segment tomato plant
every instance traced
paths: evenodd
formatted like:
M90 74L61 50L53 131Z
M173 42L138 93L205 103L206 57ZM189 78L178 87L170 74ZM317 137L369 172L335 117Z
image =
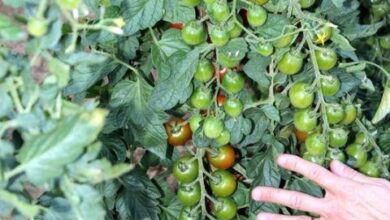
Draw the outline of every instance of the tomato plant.
M229 115L231 117L236 117L240 115L243 109L243 105L239 99L235 98L228 98L224 104L223 105L224 110L228 116Z
M190 183L195 180L198 175L198 165L196 160L192 160L191 156L184 156L177 160L174 164L172 169L173 174L178 181L182 183Z
M231 195L236 190L237 184L237 183L234 177L229 171L223 170L218 170L212 173L213 178L210 182L210 186L213 194L214 195L218 197L227 197Z
M299 131L308 132L313 130L317 125L317 117L314 112L309 109L305 109L303 110L299 110L295 112L294 117L294 122L295 128L299 130Z
M203 43L206 39L206 32L204 29L203 25L198 21L193 20L188 22L184 25L184 26L181 32L182 40L183 38L184 42L190 45L197 45Z
M230 198L218 198L217 202L214 205L213 203L213 208L212 212L214 213L218 220L228 220L232 219L236 216L237 210L237 206L234 200Z
M297 108L303 109L308 107L312 104L314 99L314 95L312 91L310 90L310 86L307 84L303 82L297 82L291 87L289 91L289 95L290 101L293 106Z
M265 9L261 6L252 6L248 11L247 17L248 21L248 22L251 26L256 27L260 26L264 24L267 18L267 13Z
M282 57L277 66L280 72L285 74L288 75L293 75L299 72L301 69L303 65L303 58L299 53L293 52L286 52Z
M201 197L201 193L200 184L186 185L182 184L178 189L177 194L178 198L182 203L183 205L188 206L193 206L200 202Z
M190 125L182 119L180 118L176 118L169 121L169 122L165 124L165 128L168 136L168 143L175 146L185 144L191 137L192 133L190 127Z
M234 148L229 145L226 145L219 148L216 148L211 151L208 152L207 157L210 164L219 169L227 169L233 166L235 161L235 153Z
M322 134L314 133L313 133L309 135L305 142L306 149L308 153L314 156L324 156L327 150L327 144L325 138Z
M194 74L194 79L195 79L202 82L206 82L210 80L213 76L214 70L214 68L210 60L204 59L200 61L199 62L197 68Z
M241 74L234 72L227 72L229 73L225 74L222 80L222 85L225 90L229 93L233 93L232 94L240 92L244 87L245 85L245 80Z
M203 125L203 130L205 135L210 138L216 138L220 136L224 128L223 122L220 120L212 116L205 119Z

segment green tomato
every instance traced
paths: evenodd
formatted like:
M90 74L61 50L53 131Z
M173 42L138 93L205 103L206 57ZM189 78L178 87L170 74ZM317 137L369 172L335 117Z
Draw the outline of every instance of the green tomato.
M345 115L343 107L339 104L335 103L334 104L330 104L326 106L326 115L329 123L332 124L336 124L342 121L343 120Z
M340 81L337 76L330 75L323 78L321 78L321 90L324 96L333 96L337 94L337 93L341 87L341 85Z
M273 42L274 47L277 48L281 48L286 47L290 45L294 39L294 34L291 34L295 31L294 30L293 28L287 28L285 32L281 35L284 35L274 41Z
M211 190L213 194L214 195L218 197L228 197L233 194L236 189L237 185L237 183L233 175L229 171L223 170L217 170L212 173L213 178L214 179L210 180L210 184Z
M29 20L27 24L27 29L30 34L35 37L42 37L47 31L48 25L46 21L41 19L35 18L30 20Z
M267 57L274 53L274 48L272 44L267 42L258 42L256 45L256 52L257 52L261 55Z
M314 95L312 91L310 91L310 85L303 82L297 82L290 88L289 92L289 96L291 104L295 107L300 109L304 109L308 107L313 104L314 99Z
M226 29L219 27L215 27L211 30L210 37L210 38L213 44L218 47L221 47L227 44L229 40L230 35L228 31Z
M209 5L213 4L216 0L202 0L208 5Z
M262 5L266 4L269 0L252 0L258 5Z
M314 43L323 45L332 37L333 33L333 28L331 26L327 25L325 25L315 32L315 35L313 41Z
M313 163L315 163L319 165L323 165L325 161L325 157L324 156L320 156L312 155L308 152L305 152L303 155L303 159L304 159Z
M380 167L379 169L379 164L375 162L371 161L367 161L363 166L359 168L359 171L368 176L373 177L379 177L381 174Z
M299 0L299 5L300 3L301 8L305 9L309 8L315 4L316 0Z
M201 82L206 82L210 80L213 77L214 69L213 65L211 61L207 59L203 59L201 60L200 60L197 66L197 68L194 74L194 78L197 80Z
M347 157L348 155L347 164L355 168L359 168L363 166L366 163L367 159L368 156L366 151L363 146L359 144L354 143L352 144L347 146L346 151Z
M363 145L367 143L368 143L368 139L367 135L363 132L358 132L355 137L355 143Z
M194 7L200 4L201 2L201 0L181 0L181 3L186 6L190 7Z
M212 211L213 213L217 219L218 220L230 220L234 218L236 216L237 212L237 206L235 202L232 198L217 198L217 203L213 205Z
M380 37L379 42L380 45L383 49L390 50L390 35L386 36Z
M216 0L211 6L211 12L212 18L216 20L218 22L222 22L226 20L229 16L230 14L230 10L226 0Z
M348 125L355 121L357 115L357 111L356 107L352 104L351 104L344 106L345 117L344 118L341 122L343 125Z
M189 185L184 184L180 185L177 192L178 199L182 202L183 205L188 206L193 206L199 203L199 202L201 198L201 191L200 184L198 183L194 184L187 184Z
M309 109L302 109L304 110L299 110L295 112L294 117L294 125L297 130L305 132L309 132L316 128L317 124L317 118L314 112L313 112Z
M322 134L317 133L313 133L309 135L305 142L306 149L308 153L314 156L323 156L326 154L327 150L327 144L325 138Z
M70 10L73 9L77 8L80 5L81 1L82 0L59 0L61 1L57 1L57 2L62 8Z
M240 115L243 109L243 105L239 98L228 98L223 105L225 113L231 117L236 117Z
M329 134L329 144L330 146L335 148L339 148L343 146L347 143L348 139L348 131L342 128L335 128L331 130Z
M277 65L278 68L281 73L288 75L293 75L299 72L301 69L303 65L303 57L301 54L293 52L289 51L291 52L286 52L279 61Z
M338 149L334 149L329 151L328 151L326 155L326 159L329 161L333 160L337 160L344 163L346 161L346 157L344 153L342 153L344 152Z
M385 16L389 13L390 9L390 5L389 4L384 2L384 3L377 4L373 4L371 9L373 14L374 18L379 19Z
M218 54L218 60L221 65L228 68L233 68L239 65L241 60L242 59L239 59L232 54L227 55L227 54L221 52L219 53Z
M196 114L192 116L189 123L190 125L190 127L193 133L194 132L200 127L200 123L202 120L202 116L200 114Z
M210 105L212 102L212 97L210 89L209 89L205 87L200 87L194 91L190 99L193 106L198 109L207 109Z
M224 127L223 122L215 117L209 117L205 119L203 126L203 130L206 137L211 138L215 138L219 137L224 129Z
M229 131L225 129L225 130L222 131L219 137L216 138L216 143L219 145L217 146L222 146L228 144L230 141L231 136Z
M322 48L320 49L315 51L315 55L319 69L323 71L327 71L331 69L336 66L337 60L337 56L336 51L330 48Z
M239 37L241 35L242 31L241 27L236 24L234 20L235 19L230 19L227 23L227 30L229 34L231 39L233 39Z
M239 92L243 89L245 85L245 81L244 77L241 74L234 72L231 71L224 75L224 76L222 80L222 85L225 90L230 94L234 94Z
M174 163L172 170L173 175L174 175L178 182L183 183L190 183L194 181L197 178L199 166L198 165L197 160L193 160L191 156L187 155L189 156L184 156L182 157Z
M181 34L183 41L189 45L195 46L205 42L206 38L206 32L204 26L200 22L195 20L191 20L185 24L183 30L182 28Z
M256 27L262 26L266 21L267 19L267 12L262 6L256 5L249 8L247 15L248 22L251 26Z
M201 220L201 216L199 212L191 207L183 207L180 213L179 218L178 220Z

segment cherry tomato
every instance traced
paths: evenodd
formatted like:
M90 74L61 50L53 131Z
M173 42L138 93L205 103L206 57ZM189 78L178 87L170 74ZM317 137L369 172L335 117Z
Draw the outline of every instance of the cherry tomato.
M200 4L201 2L201 0L181 0L181 3L186 6L190 7L194 7Z
M196 210L191 208L192 207L183 207L180 213L179 218L178 220L201 220L201 217L199 211Z
M305 9L309 8L314 5L314 2L315 4L316 0L299 0L299 5L300 3L301 8Z
M244 77L240 74L235 72L230 71L223 77L222 84L223 87L228 93L233 94L240 92L244 87L245 85L245 81Z
M359 171L368 176L373 177L379 177L381 174L379 166L379 164L375 162L371 161L367 161L363 166L359 168Z
M210 80L213 76L214 70L214 68L210 60L205 59L201 59L203 60L200 60L197 66L197 68L194 74L194 78L199 81L202 82L206 82Z
M227 0L216 0L211 6L211 12L212 18L216 20L218 22L222 22L226 20L229 17L230 11L229 7L226 1Z
M379 19L385 16L389 13L390 9L390 8L389 4L384 2L384 3L377 4L373 4L371 9L373 14L375 18Z
M308 152L305 152L303 155L303 159L304 159L313 163L315 163L319 165L323 165L325 161L325 157L324 156L320 156L312 155Z
M327 144L325 138L322 134L317 133L313 133L309 135L305 142L306 149L308 153L314 156L318 156L325 155L325 154L327 150Z
M210 184L211 190L213 194L214 195L218 197L227 197L233 194L235 190L236 189L237 183L233 175L229 171L223 170L217 170L212 173L213 179L210 179Z
M312 104L314 99L314 95L312 91L310 91L310 85L303 82L297 82L290 88L289 93L289 95L290 101L293 106L297 108L303 109L308 107Z
M171 23L170 26L170 28L174 29L181 30L184 28L184 24L182 23Z
M236 24L234 20L235 19L230 19L227 23L227 27L226 27L229 33L231 39L233 39L239 37L241 35L242 31L241 27Z
M315 55L319 69L323 71L327 71L331 69L336 66L337 60L337 55L335 51L333 49L329 48L322 48L320 49L315 51Z
M300 131L307 132L312 131L317 125L317 118L314 112L313 112L309 109L302 109L304 110L299 110L295 112L294 117L294 124L296 129Z
M73 9L77 8L80 4L81 0L60 0L62 1L57 1L57 2L62 8L70 10Z
M166 123L165 126L166 132L168 136L168 143L174 146L182 145L184 144L191 138L192 134L189 124L184 121L183 119L179 118L175 118Z
M200 109L207 109L211 103L212 101L212 97L211 92L208 88L204 87L200 87L194 91L190 99L191 99L191 102L194 107Z
M383 49L390 50L390 35L386 36L380 37L379 42L380 45Z
M331 26L327 25L324 26L320 28L320 29L316 31L313 41L314 43L324 45L332 36L333 32L333 28Z
M341 86L340 79L339 81L338 77L331 75L321 78L321 89L324 96L332 96L336 95L339 90Z
M207 118L206 118L203 125L203 130L206 137L211 138L215 138L219 137L224 129L224 127L223 122L215 117L211 117L211 116Z
M328 159L330 163L331 160L337 160L341 162L345 162L346 160L345 154L341 150L337 149L333 149L333 150L328 151L326 155L327 161Z
M326 106L326 115L329 123L331 124L335 124L341 122L344 118L345 115L343 107L339 104L335 103L334 104L330 104Z
M344 118L341 122L342 124L347 125L348 125L355 121L357 114L357 110L355 106L351 104L344 106L345 117Z
M230 220L234 218L236 216L237 212L237 206L235 202L232 198L217 198L217 203L214 204L213 207L212 211L215 216L217 219L218 220Z
M217 97L217 104L219 107L223 106L226 101L226 96L222 94L219 94Z
M297 129L294 129L294 133L298 142L302 144L303 143L304 143L308 136L308 133L306 132L301 131Z
M219 27L215 27L211 30L210 37L212 42L215 46L220 47L221 47L227 44L229 40L230 35L228 31L226 29Z
M291 52L286 52L279 61L277 65L278 68L281 73L288 75L293 75L299 72L301 69L303 65L303 57L301 54L294 52L289 51Z
M205 3L209 5L215 2L217 0L203 0Z
M181 34L183 41L189 45L197 45L202 43L205 42L206 38L206 32L204 26L199 21L193 20L188 22L187 22L181 32Z
M348 139L348 131L342 128L335 128L331 130L329 134L329 144L330 146L335 148L339 148L343 146L347 143Z
M230 138L231 136L229 131L225 129L226 130L223 130L219 137L216 138L216 143L217 141L218 146L222 146L228 144L230 142Z
M183 205L188 206L193 206L199 203L199 202L201 198L201 193L200 184L198 183L194 184L187 184L189 185L184 184L180 185L177 192L178 199L182 202Z
M274 41L273 42L274 47L277 48L281 48L286 47L290 45L294 39L294 34L292 34L294 31L295 30L291 28L287 28L285 32L279 38Z
M260 42L256 44L256 52L257 52L261 55L267 57L274 53L274 48L272 44L267 42Z
M240 115L243 109L243 105L239 98L228 98L226 102L225 102L223 106L224 108L225 113L231 117L236 117Z
M192 132L194 132L200 127L200 123L202 120L202 116L200 114L196 114L192 116L189 122L190 126Z
M198 174L198 168L199 170L198 164L196 158L195 160L189 155L182 157L174 163L173 168L173 174L178 182L183 183L190 183L194 181L197 178Z
M269 0L252 0L258 5L262 5L266 4Z
M346 151L347 157L348 155L347 164L355 168L359 168L363 166L366 163L368 155L363 146L359 144L354 143L352 144L347 146Z
M231 54L229 53L228 55L224 53L220 52L219 54L218 52L218 60L221 65L227 68L233 68L239 65L241 60L242 59L237 59L239 58L234 55L236 54Z
M48 25L46 21L41 19L35 18L30 20L29 20L27 24L27 29L30 34L35 37L40 37L44 35L46 33Z
M254 27L258 27L262 25L266 22L267 18L267 12L263 7L259 5L255 5L255 6L250 7L247 14L248 23L252 26Z
M355 143L363 145L365 147L366 151L370 151L373 147L373 145L369 142L369 138L367 136L364 132L358 132L355 137Z
M207 158L210 164L211 164L215 167L223 170L228 169L234 165L235 161L235 153L234 148L229 145L225 145L219 148L214 148L212 152L208 151Z

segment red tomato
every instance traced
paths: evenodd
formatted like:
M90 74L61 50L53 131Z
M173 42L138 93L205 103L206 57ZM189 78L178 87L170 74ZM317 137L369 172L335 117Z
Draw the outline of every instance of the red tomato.
M174 118L164 125L168 136L168 143L174 146L182 145L186 143L192 137L192 133L188 122L186 124L182 118Z
M175 29L182 30L184 26L184 24L182 23L171 23L170 26L170 28Z

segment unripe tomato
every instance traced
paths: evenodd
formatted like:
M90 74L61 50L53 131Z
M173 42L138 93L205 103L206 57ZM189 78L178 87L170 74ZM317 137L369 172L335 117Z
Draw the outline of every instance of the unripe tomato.
M194 78L199 81L202 82L206 82L210 80L213 77L214 69L213 65L210 60L206 59L201 59L203 60L200 60L197 66L197 68L194 74Z
M223 130L219 137L216 138L216 143L217 141L218 146L222 146L228 144L230 142L230 138L231 136L229 131L225 129L226 130Z
M224 105L223 105L225 113L231 117L236 117L240 115L243 109L243 105L239 98L228 98Z
M212 101L212 97L210 89L209 89L205 87L201 87L195 90L194 91L190 99L191 100L191 104L196 108L201 109L207 109L211 103Z
M289 91L289 95L290 101L293 106L297 108L303 109L308 107L312 104L314 99L314 95L312 91L310 91L310 85L303 82L296 82L290 89Z
M81 0L60 0L62 1L57 1L57 2L62 8L70 10L73 9L77 8L80 4Z
M347 146L346 151L347 157L348 155L347 164L355 168L359 168L363 166L366 163L368 155L363 146L359 144L354 143L352 144Z
M369 137L363 132L358 132L355 137L355 143L363 145L365 147L366 151L370 151L373 147L373 146L369 141Z
M290 34L294 32L294 29L290 28L287 28L283 35L274 41L272 42L275 48L281 48L289 46L292 42L294 38L294 34Z
M187 22L181 32L181 34L183 41L189 45L198 45L206 41L206 32L204 26L200 22L195 20L190 20L192 21Z
M295 112L294 117L294 124L295 128L299 130L299 131L308 132L313 130L317 125L317 118L314 112L313 112L309 109L302 109L304 110L299 110Z
M198 173L199 167L196 159L192 159L192 156L188 155L182 157L174 163L173 167L172 172L178 182L183 183L190 183L194 181L198 176Z
M262 25L266 22L267 18L267 12L262 6L256 5L251 7L250 7L247 14L248 23L252 26L254 27L258 27Z
M217 0L204 0L204 2L208 5L209 5L215 2Z
M168 143L174 146L183 145L190 139L191 139L192 133L189 124L184 121L183 119L179 118L175 118L166 123L165 126L166 131L168 138Z
M245 81L244 77L240 74L235 72L230 71L223 77L222 84L223 88L230 94L234 94L239 92L243 89L245 85Z
M308 136L308 133L306 132L301 131L297 129L294 129L294 133L298 142L302 144L303 143L305 142Z
M341 122L344 118L345 115L343 107L339 104L335 103L334 104L330 104L326 106L326 115L329 123L331 124L335 124Z
M41 19L36 18L32 18L34 19L29 20L27 24L27 29L30 34L35 37L40 37L44 35L46 33L47 29L48 26L46 21Z
M305 9L309 8L314 5L314 2L315 4L316 0L299 0L299 5L300 3L301 8Z
M348 125L355 121L357 115L357 111L356 107L352 104L351 104L344 106L345 117L344 118L341 122L343 125Z
M217 219L218 220L230 220L234 218L236 216L237 212L237 206L235 202L232 198L217 198L217 203L214 203L213 206L212 211L215 216Z
M218 197L227 197L233 194L236 188L237 184L237 183L233 175L229 171L223 170L217 170L212 173L213 179L210 179L210 184L211 190L213 194L214 195Z
M371 9L374 17L375 18L379 19L385 16L389 13L390 9L390 5L389 4L384 2L384 3L377 4L373 4Z
M219 27L215 27L211 30L210 37L212 42L215 46L220 47L221 47L227 44L229 40L230 35L226 29Z
M333 150L328 151L326 155L326 159L329 161L333 160L337 160L344 163L346 160L345 154L343 153L344 152L338 149L335 149Z
M316 31L313 41L314 43L324 45L332 36L333 32L333 28L331 26L327 25L324 26Z
M199 211L196 210L191 208L192 207L183 207L180 213L179 218L178 220L201 220L201 217Z
M319 69L323 71L327 71L331 69L336 66L337 60L337 55L335 51L333 49L329 48L322 48L320 49L315 51L315 55Z
M336 77L338 76L329 75L324 78L321 78L321 90L324 96L332 96L336 95L339 90L341 86L340 80Z
M180 185L177 192L178 199L181 201L184 206L193 206L199 203L199 202L201 198L201 191L200 184L198 183L194 184L187 184L189 185L184 184Z
M379 164L375 162L371 161L367 161L363 166L359 168L359 171L368 176L373 177L379 177L381 174L379 166Z
M299 72L301 69L303 65L303 57L301 54L294 52L289 51L291 52L286 52L279 61L277 65L278 68L281 73L288 75L293 75Z
M238 59L234 54L230 54L228 55L224 53L220 52L219 54L218 52L218 60L221 65L227 68L233 68L239 65L241 60L242 59Z
M229 7L226 1L227 0L216 0L211 6L211 16L218 22L222 22L224 21L229 17L230 11Z
M211 117L211 116L207 118L206 118L203 125L203 130L206 137L211 138L215 138L219 137L224 129L224 127L223 122L215 117Z
M327 150L327 144L325 138L322 134L317 133L313 133L309 135L305 142L306 149L308 153L314 156L324 156Z
M379 41L380 45L383 49L390 50L390 35L386 36L380 37Z
M253 0L256 4L261 5L267 4L266 3L270 0Z
M199 114L195 114L197 115L193 115L190 120L189 124L190 124L191 131L194 132L200 127L200 123L202 120L202 116Z
M235 161L235 153L234 148L229 145L224 145L223 147L217 148L212 149L212 152L208 151L207 156L208 162L216 168L226 170L224 169L228 169L234 165Z
M335 148L339 148L343 146L347 143L348 139L348 131L342 128L334 128L333 130L332 128L329 134L329 144L330 146Z
M230 19L227 23L227 30L229 34L231 39L233 39L239 37L241 35L242 31L241 27L236 24L234 20L235 19Z
M303 159L304 159L313 163L315 163L319 165L323 165L325 161L325 157L324 156L320 156L312 155L308 152L305 152L303 155Z
M274 53L274 48L272 44L267 42L258 42L256 45L256 52L257 52L261 55L267 57Z
M194 7L200 4L201 2L201 0L181 0L181 3L186 6L190 7Z

